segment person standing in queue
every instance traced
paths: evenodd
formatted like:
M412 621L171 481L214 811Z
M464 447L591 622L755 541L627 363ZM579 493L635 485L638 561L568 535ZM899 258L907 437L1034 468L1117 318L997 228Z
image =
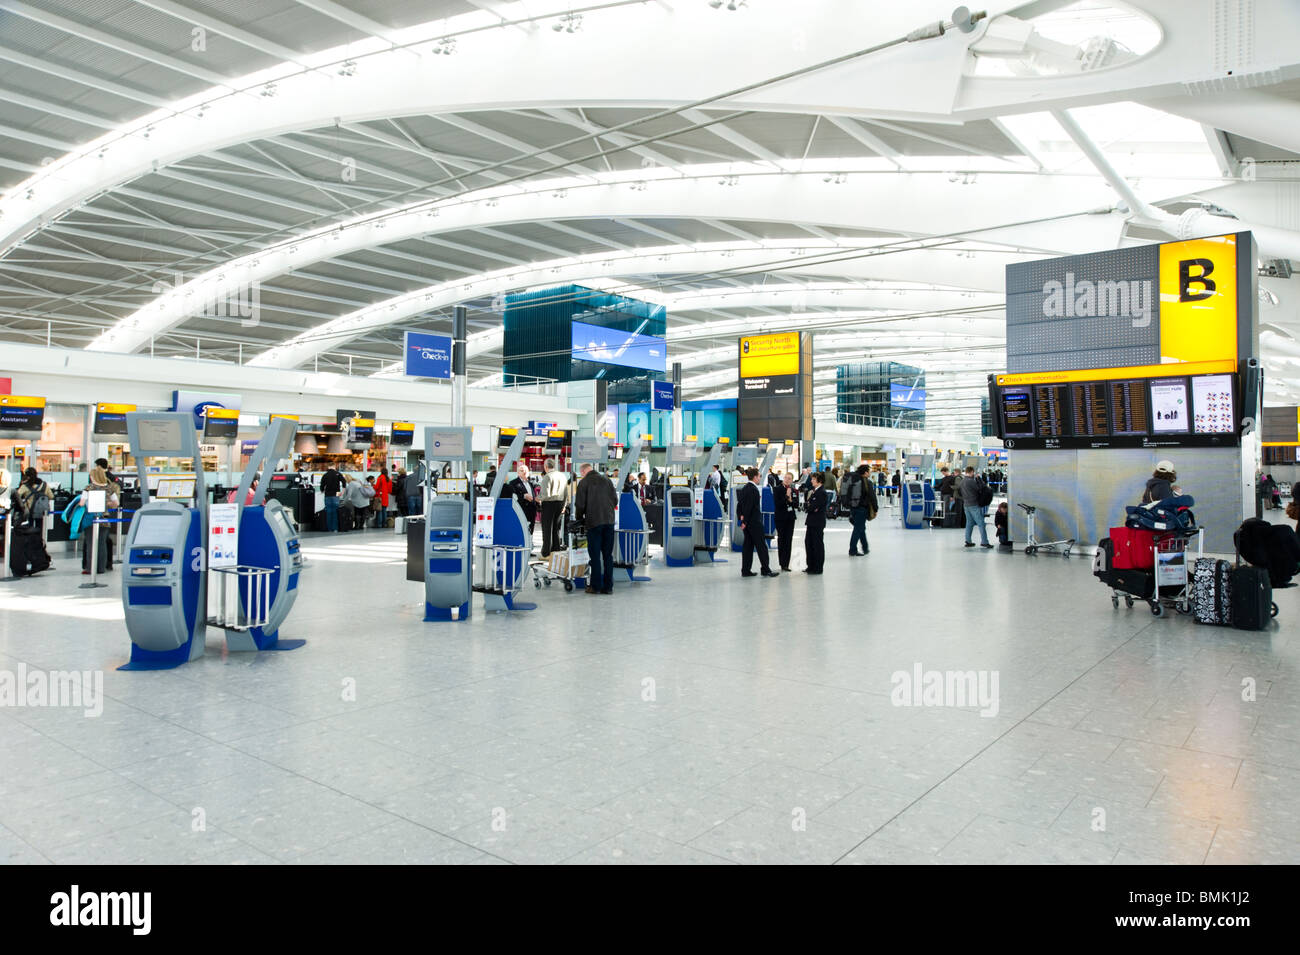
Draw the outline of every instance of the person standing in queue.
M824 537L829 501L829 497L824 487L826 478L822 472L812 472L813 489L805 505L806 516L805 523L805 550L807 565L805 573L817 575L823 573L825 556Z
M793 535L797 517L796 513L798 493L793 481L794 473L786 472L782 483L774 491L775 522L778 542L778 560L781 571L791 572L790 565Z
M324 500L324 505L327 531L334 532L339 531L339 522L340 492L344 484L343 476L332 464L321 477L319 486Z
M516 476L504 484L500 497L505 498L513 495L518 502L528 524L528 532L530 539L534 531L538 510L538 504L529 480L530 471L525 463L519 462L516 467Z
M542 482L540 507L543 536L542 553L543 559L547 558L551 552L563 549L562 518L568 495L568 473L557 470L555 458L547 457L544 466L545 475Z
M581 478L577 486L575 497L575 511L577 519L586 525L589 560L586 594L612 594L613 572L613 555L615 536L615 521L618 503L618 495L612 482L589 463L583 463L580 469Z
M761 504L760 475L757 468L749 466L744 473L747 480L736 492L736 512L741 522L744 536L742 555L742 577L757 576L752 570L754 552L758 554L762 577L776 577L780 575L771 570L762 519Z

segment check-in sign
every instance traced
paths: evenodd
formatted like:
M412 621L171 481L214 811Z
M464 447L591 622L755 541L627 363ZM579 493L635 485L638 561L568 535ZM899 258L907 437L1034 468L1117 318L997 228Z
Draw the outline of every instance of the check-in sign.
M451 378L452 338L448 336L407 331L405 335L404 343L405 371L406 376L445 379Z

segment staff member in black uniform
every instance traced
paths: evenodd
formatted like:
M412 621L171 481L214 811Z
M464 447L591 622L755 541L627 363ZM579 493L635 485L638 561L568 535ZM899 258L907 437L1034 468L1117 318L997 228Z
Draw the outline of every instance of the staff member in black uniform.
M781 571L789 572L792 546L792 539L796 522L797 490L793 483L793 473L786 472L782 483L774 489L775 521L778 543L778 554Z
M736 491L736 510L742 525L744 536L742 554L742 577L756 576L752 571L753 553L757 551L763 577L775 577L780 575L770 569L761 511L761 493L759 485L759 470L751 466L745 472L747 482Z
M516 477L504 484L500 497L505 498L513 496L518 502L529 525L528 530L530 539L534 531L538 509L537 499L529 479L530 471L526 464L519 462L516 469Z
M822 575L825 557L824 540L823 536L826 523L829 498L824 488L825 476L820 472L812 472L813 490L805 504L806 518L805 547L807 566L805 573Z

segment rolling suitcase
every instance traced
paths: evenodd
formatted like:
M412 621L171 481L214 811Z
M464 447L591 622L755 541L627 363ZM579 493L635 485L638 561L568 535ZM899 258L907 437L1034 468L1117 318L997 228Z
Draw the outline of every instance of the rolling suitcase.
M1130 568L1119 568L1115 566L1113 541L1109 538L1103 538L1098 544L1098 549L1094 556L1093 573L1110 589L1119 591L1139 599L1148 600L1155 595L1155 577L1153 572Z
M1277 608L1272 599L1272 588L1267 569L1250 566L1239 566L1231 571L1231 625L1238 629L1255 631L1262 630L1277 613Z
M1230 562L1211 558L1198 558L1192 567L1191 598L1194 621L1202 624L1226 626L1232 623L1232 608L1231 595L1233 566Z

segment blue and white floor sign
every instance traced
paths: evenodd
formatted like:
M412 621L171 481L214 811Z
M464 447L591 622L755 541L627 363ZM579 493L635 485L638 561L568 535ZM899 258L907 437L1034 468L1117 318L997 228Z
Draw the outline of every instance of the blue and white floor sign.
M653 393L652 406L653 410L673 411L674 407L675 388L672 382L652 381Z
M448 379L451 375L452 337L448 336L408 331L405 335L404 349L405 363L405 372L406 376Z

